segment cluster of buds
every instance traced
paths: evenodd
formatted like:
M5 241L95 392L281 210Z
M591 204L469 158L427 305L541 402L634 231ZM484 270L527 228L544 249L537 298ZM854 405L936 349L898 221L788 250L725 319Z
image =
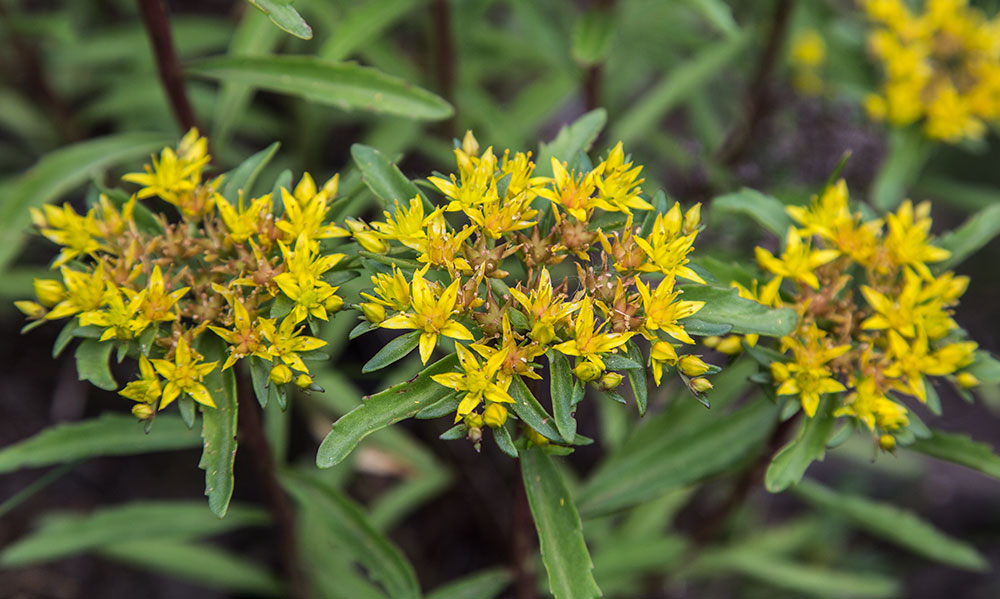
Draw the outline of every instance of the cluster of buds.
M139 362L140 378L126 385L119 394L136 402L132 412L145 420L177 399L211 408L217 405L204 379L247 358L269 378L272 391L283 399L286 384L306 388L314 386L304 359L326 343L303 333L307 319L325 320L345 305L336 288L325 280L344 255L320 252L321 239L348 236L348 231L325 223L331 200L337 195L337 176L319 188L306 173L292 191L281 188L277 197L244 198L242 192L228 200L220 191L224 177L203 178L210 161L206 140L192 129L175 149L165 148L142 173L125 174L123 181L140 186L132 195L116 189L102 193L83 215L67 204L61 207L47 205L33 212L34 223L44 236L62 247L52 266L59 270L59 279L35 280L36 301L17 302L17 306L36 323L69 318L64 334L116 345L120 357L131 356Z
M478 440L483 426L502 427L510 416L511 384L541 378L536 360L546 355L554 373L556 360L566 361L581 390L586 383L616 396L623 369L650 367L658 385L665 367L676 367L698 394L712 387L704 375L718 370L694 355L677 350L694 345L682 322L702 309L703 302L683 300L681 282L705 283L687 263L701 226L699 205L683 212L677 203L668 209L661 194L659 210L641 196L641 168L629 162L619 142L597 166L584 165L571 170L566 163L551 159L552 176L538 177L530 153L482 151L470 132L455 149L458 173L428 179L444 198L438 207L419 195L384 212L384 220L350 227L357 242L382 256L367 263L375 272L360 308L372 328L415 331L420 358L425 364L442 338L454 339L460 370L434 375L433 380L457 392L455 420ZM646 364L635 339L646 338L650 347Z
M907 201L883 219L867 219L849 210L847 185L840 179L807 207L787 207L788 213L797 224L788 230L782 254L777 257L764 248L756 248L758 264L774 278L747 287L734 282L741 295L771 306L790 305L800 314L796 331L780 340L783 358L768 362L778 395L798 396L806 416L815 417L823 396L827 396L832 416L853 416L866 427L885 450L895 447L897 438L908 440L913 436L908 429L912 415L900 401L900 396L912 396L925 403L935 394L926 377L948 377L960 390L978 385L975 375L962 370L974 363L976 343L968 341L952 317L953 308L968 286L969 278L931 267L951 257L948 251L933 244L929 234L931 223L929 203L915 205ZM738 353L743 344L753 348L758 340L750 335L743 339L731 337L709 341L719 352Z

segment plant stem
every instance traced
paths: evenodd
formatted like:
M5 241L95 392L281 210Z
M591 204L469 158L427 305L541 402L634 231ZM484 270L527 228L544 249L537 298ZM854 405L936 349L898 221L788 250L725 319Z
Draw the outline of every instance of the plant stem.
M154 54L161 83L166 91L175 118L184 132L198 125L183 82L183 71L177 56L171 35L168 16L162 0L137 0Z
M308 586L299 565L297 539L293 506L290 499L281 486L277 478L273 454L265 434L260 415L260 408L253 393L248 387L245 375L237 377L238 387L238 421L243 443L249 451L257 478L272 518L272 523L277 537L275 546L281 567L285 575L288 586L288 597L295 599L305 599L309 597Z
M456 71L454 45L451 17L451 8L447 0L434 0L430 6L433 24L433 33L435 45L434 52L438 84L442 97L454 106L455 69ZM446 121L442 125L442 132L448 140L455 136L456 112Z
M758 63L757 70L746 92L746 113L745 124L731 133L718 152L718 161L724 165L732 165L738 162L750 147L761 125L772 108L770 85L777 62L787 36L794 0L776 0L775 6L767 41Z

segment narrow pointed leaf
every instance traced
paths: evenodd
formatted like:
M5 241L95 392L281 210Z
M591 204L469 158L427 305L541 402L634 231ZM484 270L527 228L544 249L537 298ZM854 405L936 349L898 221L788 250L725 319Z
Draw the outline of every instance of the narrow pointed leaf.
M436 589L427 595L427 599L494 599L511 583L512 577L510 571L505 568L494 568L478 572L448 583Z
M274 142L266 148L254 154L226 175L224 179L221 192L227 201L235 205L239 197L239 192L244 191L245 202L249 203L253 185L257 178L273 157L280 146L280 142Z
M765 474L765 486L771 493L778 493L799 482L813 460L823 460L828 440L832 433L835 420L833 413L836 404L831 396L823 396L814 416L804 420L795 439L784 446L773 459Z
M412 331L412 332L396 337L380 349L362 368L362 373L367 373L379 370L388 366L407 356L419 343L421 331Z
M580 152L587 153L606 123L607 117L606 111L601 108L589 112L583 115L572 124L562 127L554 140L548 143L541 142L539 152L539 157L536 163L535 176L552 176L551 158L566 162L572 162Z
M644 368L639 369L628 369L626 374L630 384L637 403L638 411L641 416L645 414L648 402L647 374ZM643 364L643 358L640 350L633 340L629 340L625 346L628 359L635 363Z
M244 83L260 89L296 96L321 104L333 106L345 110L356 110L395 115L418 120L437 120L449 117L454 110L445 100L402 79L388 75L376 69L351 63L330 62L307 56L287 56L238 56L207 59L191 65L186 71L192 74L227 81Z
M751 218L764 228L772 232L780 239L784 239L789 227L793 225L792 219L787 215L784 204L778 199L749 188L744 188L738 191L714 198L711 203L712 213L723 212Z
M130 415L106 413L97 418L78 422L60 423L44 430L34 436L3 448L0 452L0 473L11 472L22 468L45 466L80 459L106 456L129 455L196 447L201 444L198 434L189 430L179 417L169 414L158 415L149 433L145 433L143 425Z
M313 37L312 29L295 9L292 5L292 0L248 0L248 2L266 15L280 29L296 37L307 40Z
M206 376L203 381L215 404L215 408L202 406L202 434L204 445L199 467L205 470L205 494L208 498L211 512L221 518L226 515L233 490L233 470L237 446L236 434L237 430L237 397L235 375L232 368L221 373L218 368ZM208 360L222 356L221 342L218 338L205 336L201 349Z
M404 206L408 205L409 200L418 196L423 198L425 209L433 210L433 207L420 191L418 187L402 173L396 165L375 148L361 144L352 144L351 149L352 159L360 171L364 182L376 197L380 199L388 210L393 211L395 200Z
M551 441L558 443L563 443L562 436L554 424L554 418L547 413L519 376L515 376L507 393L515 400L513 404L509 404L514 413L526 424L537 432Z
M95 339L85 339L77 348L74 355L80 381L88 381L99 388L111 391L116 390L118 386L109 369L109 358L114 345L111 341L101 342Z
M994 204L973 215L959 228L943 236L938 240L937 245L950 251L952 255L945 261L936 265L939 269L952 269L1000 234L1000 204Z
M930 439L918 439L908 448L941 460L949 461L984 473L1000 480L1000 458L989 445L974 440L967 435L934 430Z
M344 415L333 424L332 429L320 445L316 460L319 468L329 468L343 461L363 438L396 422L413 416L422 409L432 405L454 392L432 380L431 375L452 371L458 361L454 354L442 359L423 370L413 381L397 385L365 399L363 403Z
M538 447L521 452L521 466L523 481L537 532L543 561L547 572L550 589L556 599L593 599L602 595L593 576L593 564L584 539L580 518L571 496L550 456Z
M566 356L555 350L548 352L550 367L550 391L556 426L563 439L567 442L571 442L576 434L577 425L573 415L574 382L575 378L572 373Z

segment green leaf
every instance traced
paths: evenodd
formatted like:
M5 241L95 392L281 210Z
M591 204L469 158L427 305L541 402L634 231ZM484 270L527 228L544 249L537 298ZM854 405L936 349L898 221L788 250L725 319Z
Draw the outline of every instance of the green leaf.
M738 32L738 27L733 17L732 9L724 0L686 0L686 3L690 5L692 9L700 13L706 21L714 27L721 33L728 35L734 34Z
M890 131L888 152L873 182L870 194L870 201L877 208L883 211L893 210L904 199L907 189L917 178L930 155L933 145L925 136L922 127L911 126L904 128L894 128Z
M643 416L646 411L648 403L647 376L645 369L629 369L626 374L634 395L636 399L639 415ZM640 350L633 340L629 340L625 346L627 355L630 360L641 365L644 361Z
M427 595L427 599L494 599L511 583L512 577L510 571L506 568L491 568L464 577L441 586Z
M833 514L846 519L863 530L883 540L901 546L929 559L967 570L982 571L988 569L988 561L972 546L943 533L911 512L903 510L896 506L860 496L839 493L807 479L800 482L794 489L795 493L805 500L822 513Z
M225 81L241 82L262 89L296 96L321 104L337 107L343 110L361 110L421 120L438 120L450 117L454 110L445 100L404 80L386 74L373 68L363 67L353 63L330 62L307 56L286 56L244 56L215 58L197 62L186 70L193 74Z
M623 356L620 354L609 354L601 356L608 370L636 370L645 368L641 363Z
M948 461L977 470L1000 480L1000 457L995 454L989 445L975 441L967 435L933 430L930 439L918 439L908 448L938 459Z
M118 386L109 369L109 358L114 345L111 341L101 342L95 339L84 339L77 348L74 355L80 381L88 381L99 388L110 391L116 390Z
M160 134L138 133L122 133L77 143L58 149L45 156L25 173L4 196L0 205L0 270L4 270L17 255L24 240L24 232L30 224L29 207L37 207L55 200L78 186L87 182L93 174L115 164L146 156L152 151L164 145L168 139Z
M562 127L554 140L548 143L542 142L539 149L539 157L536 163L535 176L552 176L551 161L553 157L561 161L572 161L581 152L587 153L605 125L607 118L607 113L602 107L589 112L583 115L570 125Z
M201 502L183 501L161 502L147 502L143 501L119 505L98 510L86 516L63 514L47 516L38 530L7 547L0 556L0 564L9 567L57 559L118 543L155 538L181 540L203 538L250 526L262 526L268 523L267 513L257 508L233 506L227 519L222 520L210 514Z
M509 431L506 426L499 426L501 427L492 428L494 439L499 449L508 456L515 458L519 457L519 453L514 443Z
M767 469L765 476L765 486L769 492L778 493L799 482L813 460L823 460L827 443L831 435L835 419L833 414L836 403L831 396L823 396L814 416L805 420L801 425L797 436L778 452Z
M674 107L705 86L730 63L741 56L753 38L749 32L743 32L722 41L704 44L704 49L674 68L646 93L632 106L625 110L612 132L611 138L621 140L627 145L644 135L651 130L656 130L658 121Z
M349 7L343 17L339 18L334 32L318 52L318 56L327 60L342 60L359 48L363 48L368 41L378 37L381 33L413 9L418 3L414 0L381 0L376 2L354 5Z
M717 287L702 285L685 285L678 288L683 291L682 299L686 301L704 301L705 305L693 316L699 320L710 323L732 325L732 332L739 334L758 334L775 337L779 337L790 334L796 325L797 317L795 311L789 308L774 309L754 301L739 297L737 289L728 287Z
M573 402L575 379L571 371L569 362L564 354L553 350L548 353L550 368L550 391L556 426L559 433L566 442L571 442L575 436L577 425L573 415Z
M799 596L803 595L827 599L886 599L898 596L900 586L893 579L877 574L849 571L832 570L802 563L796 563L759 551L742 550L738 551L724 551L704 556L698 563L699 570L714 578L721 572L735 572L776 587L789 590Z
M574 25L572 41L572 54L574 59L585 66L597 64L604 61L610 52L615 32L615 14L609 11L597 9L582 13Z
M281 483L304 509L319 515L329 534L333 535L345 548L356 556L358 560L376 581L380 582L394 599L420 598L420 589L413 568L398 548L393 545L368 521L360 507L335 488L316 477L289 471L281 476Z
M243 191L248 203L254 182L273 157L280 146L280 142L275 142L266 148L256 153L225 175L221 192L227 201L235 205L240 197L238 192Z
M292 6L293 0L246 0L262 12L280 29L296 37L307 40L312 39L313 33L311 28L296 10Z
M584 539L581 521L572 497L550 457L542 449L535 447L522 452L520 458L523 481L538 535L543 563L547 571L550 589L556 599L586 599L600 597L601 593L593 576L593 564Z
M167 414L158 415L149 433L145 433L143 425L130 415L104 413L98 418L77 422L56 424L27 439L7 446L0 450L0 473L10 472L27 467L40 467L80 459L107 456L129 455L196 447L201 444L197 434L189 431L179 417Z
M413 331L395 338L381 348L362 368L362 373L367 373L379 370L388 366L407 356L419 343L421 331Z
M454 354L442 359L423 370L413 381L395 386L369 397L361 404L337 420L321 444L317 454L316 463L321 468L329 468L339 463L350 454L360 441L372 433L406 418L412 417L422 409L433 404L452 393L452 390L437 383L431 379L432 375L451 371L458 362Z
M208 390L216 407L202 406L202 417L203 425L202 434L204 445L199 467L205 471L205 494L208 498L211 511L220 518L225 518L233 490L233 469L237 447L237 394L234 368L222 372L217 369L205 376L203 382ZM208 361L222 356L221 340L213 336L204 336L200 349Z
M714 198L710 205L713 212L723 212L751 218L764 228L770 231L783 240L793 222L786 212L786 206L780 200L750 188L744 188L740 190Z
M972 216L959 228L941 237L938 241L937 245L951 252L951 256L943 262L935 265L937 268L944 269L954 268L968 257L984 246L1000 234L1000 204L994 204Z
M768 434L777 413L777 408L768 402L758 400L728 415L712 410L711 419L698 426L685 425L680 419L666 421L669 426L643 438L636 437L603 463L585 484L578 495L580 508L587 517L609 513L643 502L670 491L720 473L746 458L759 448ZM705 410L696 403L697 410Z
M977 350L974 354L974 363L963 370L973 375L983 384L996 384L1000 383L1000 362L988 352L983 350Z
M410 199L420 196L423 200L425 207L433 211L433 207L416 186L401 172L397 166L376 149L362 144L352 144L351 153L354 162L360 171L364 182L376 197L380 199L388 210L394 211L394 202L398 201L400 205L407 206Z
M522 421L544 437L556 443L564 443L562 436L553 424L554 418L549 415L534 396L520 376L515 376L508 390L509 395L514 399L514 404L508 404L514 412Z
M214 547L168 539L157 539L153 538L117 543L101 548L99 552L102 556L143 569L193 582L201 586L243 594L270 596L280 596L284 594L283 584L261 564L256 564Z

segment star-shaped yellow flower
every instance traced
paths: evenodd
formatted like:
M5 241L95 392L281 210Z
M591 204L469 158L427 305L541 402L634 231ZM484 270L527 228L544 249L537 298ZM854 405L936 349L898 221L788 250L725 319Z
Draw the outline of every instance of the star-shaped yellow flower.
M415 272L411 284L411 312L398 314L383 321L379 326L390 329L412 329L421 331L419 342L420 356L423 363L428 361L440 335L462 340L472 340L473 336L465 326L453 319L456 314L457 293L461 283L461 279L455 279L441 294L439 298L435 298L431 284L424 279L425 268Z
M217 367L218 361L204 363L202 355L191 349L183 336L178 339L174 354L174 360L158 359L151 360L153 366L166 382L159 408L162 409L171 403L182 393L186 393L197 402L210 407L216 407L209 392L202 382L203 378Z

